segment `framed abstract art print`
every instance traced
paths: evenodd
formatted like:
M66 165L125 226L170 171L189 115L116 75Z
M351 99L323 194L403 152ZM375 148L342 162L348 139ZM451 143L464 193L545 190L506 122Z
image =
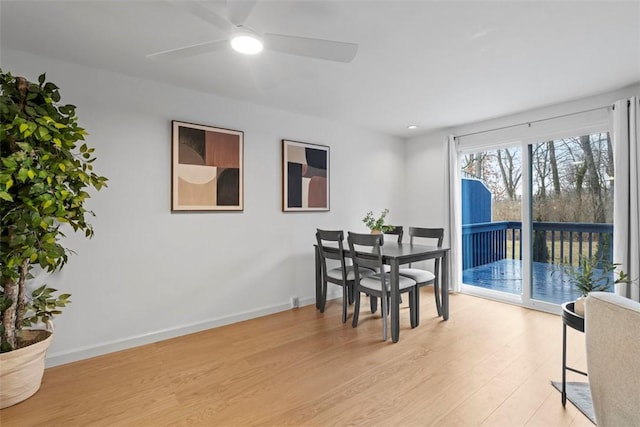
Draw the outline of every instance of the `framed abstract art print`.
M283 211L288 212L329 211L330 205L329 147L320 145L288 140L282 140L283 190Z
M173 121L172 126L172 211L243 211L243 132L209 126Z

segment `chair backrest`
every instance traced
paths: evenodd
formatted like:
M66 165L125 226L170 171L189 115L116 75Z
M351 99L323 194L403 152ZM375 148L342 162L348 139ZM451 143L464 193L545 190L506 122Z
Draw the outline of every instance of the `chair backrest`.
M339 261L343 272L343 276L346 275L346 268L344 256L344 248L343 246L344 234L342 230L325 230L317 229L316 238L319 251L322 261L321 265L323 273L323 277L327 277L327 259L335 260Z
M437 246L442 246L443 239L444 235L444 228L430 228L410 227L409 230L410 239L410 243L414 244L414 237L420 238L431 239L437 239Z
M360 273L359 269L364 267L374 269L381 272L383 267L382 252L381 247L383 243L383 234L363 234L348 232L348 237L347 239L352 259L355 269L355 276L359 277Z
M442 246L443 239L444 235L444 228L432 228L410 227L409 230L410 239L410 243L413 244L414 242L414 238L424 239L428 239L430 244L437 243L437 246ZM433 271L437 279L439 272L440 258L436 258L433 263L434 267Z
M403 226L392 226L394 227L391 231L387 231L383 234L390 235L396 235L398 236L397 240L399 244L402 243L403 236L404 232L403 230Z

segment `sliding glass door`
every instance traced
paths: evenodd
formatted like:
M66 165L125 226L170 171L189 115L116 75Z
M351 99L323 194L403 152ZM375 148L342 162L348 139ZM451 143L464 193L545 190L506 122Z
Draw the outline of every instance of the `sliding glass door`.
M612 260L614 175L612 145L607 131L583 133L555 139L529 138L509 145L503 144L498 148L490 148L463 152L458 156L461 173L462 249L462 291L550 311L558 311L561 303L577 299L579 293L571 282L571 271L579 271L581 260L591 259L597 271Z

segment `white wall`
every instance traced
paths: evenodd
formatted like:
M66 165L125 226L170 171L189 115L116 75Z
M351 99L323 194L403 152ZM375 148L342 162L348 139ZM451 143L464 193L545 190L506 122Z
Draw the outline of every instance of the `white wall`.
M62 102L75 104L81 124L90 134L86 141L97 150L96 172L109 177L108 187L87 202L97 216L92 222L97 233L91 241L71 233L67 244L77 252L61 272L51 277L41 274L36 278L72 295L72 303L56 321L56 334L46 362L50 366L290 308L290 296L298 296L303 304L314 304L313 242L316 227L367 232L360 220L369 209L391 208L390 221L401 221L404 216L404 172L403 140L332 122L262 107L5 49L1 57L3 70L34 80L43 72L61 88ZM170 213L171 123L173 119L245 131L244 213ZM331 211L327 213L281 213L281 142L283 138L329 145L331 168Z
M436 132L411 138L406 143L406 153L405 164L407 204L407 219L405 223L410 226L435 227L445 227L444 208L444 189L447 184L446 167L446 143L448 131L442 130Z

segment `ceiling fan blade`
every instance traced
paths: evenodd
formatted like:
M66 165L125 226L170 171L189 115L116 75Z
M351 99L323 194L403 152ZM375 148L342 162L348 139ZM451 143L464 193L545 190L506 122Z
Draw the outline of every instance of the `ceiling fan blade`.
M231 23L236 26L242 26L245 22L256 4L256 0L227 0L227 10L228 18Z
M355 58L358 48L358 44L318 39L276 34L264 34L265 48L283 53L345 63L351 62Z
M210 41L189 46L167 50L147 55L147 58L152 59L156 59L171 60L195 56L225 49L229 47L229 40L217 40L215 41Z
M233 26L228 20L212 11L202 3L195 1L173 0L165 0L169 3L192 14L209 23L227 34L232 30Z

